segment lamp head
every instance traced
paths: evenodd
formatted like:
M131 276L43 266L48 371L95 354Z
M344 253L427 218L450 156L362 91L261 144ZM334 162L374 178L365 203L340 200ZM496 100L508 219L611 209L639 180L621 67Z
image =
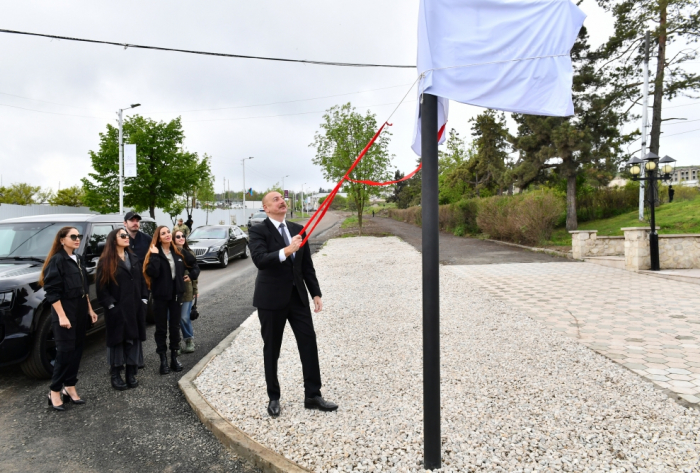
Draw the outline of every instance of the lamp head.
M136 103L138 104L131 104L131 107L129 108L135 108L140 106L142 104Z
M668 179L675 169L675 164L676 160L667 155L659 160L659 164L661 165L661 171L665 178Z

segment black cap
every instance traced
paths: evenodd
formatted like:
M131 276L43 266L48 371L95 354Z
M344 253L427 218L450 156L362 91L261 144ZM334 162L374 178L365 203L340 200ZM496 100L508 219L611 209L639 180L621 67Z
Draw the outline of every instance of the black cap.
M124 221L126 221L130 220L134 218L138 218L140 220L143 218L137 213L133 211L130 211L126 213L124 217Z

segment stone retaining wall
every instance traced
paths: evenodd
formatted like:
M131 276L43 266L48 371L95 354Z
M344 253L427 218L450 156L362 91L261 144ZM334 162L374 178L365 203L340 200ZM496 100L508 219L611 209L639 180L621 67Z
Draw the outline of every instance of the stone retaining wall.
M572 231L572 256L577 259L600 256L625 256L625 269L633 271L648 270L651 266L649 243L650 227L630 227L620 229L624 232L624 237L603 237L597 236L597 230L586 230ZM678 235L659 235L659 256L661 269L695 269L700 268L700 234L680 234Z
M597 236L597 230L581 230L577 231L571 231L572 237L572 249L573 257L577 259L582 259L586 257L607 256L623 256L625 249L623 236Z

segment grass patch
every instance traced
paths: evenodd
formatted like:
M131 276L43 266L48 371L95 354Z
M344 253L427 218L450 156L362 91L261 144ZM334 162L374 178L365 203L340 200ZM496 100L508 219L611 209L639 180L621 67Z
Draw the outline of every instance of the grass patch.
M655 209L656 225L660 227L659 234L675 234L700 233L700 198L663 204ZM579 224L578 230L598 230L598 236L622 236L623 232L619 229L626 227L642 227L650 225L648 211L645 212L646 221L642 222L638 220L638 211L637 210L611 218L590 221ZM550 244L560 246L571 246L571 235L563 228L558 228L553 232Z
M359 226L358 221L358 217L356 216L351 216L349 217L348 217L342 222L341 227L343 229L347 229L354 228Z

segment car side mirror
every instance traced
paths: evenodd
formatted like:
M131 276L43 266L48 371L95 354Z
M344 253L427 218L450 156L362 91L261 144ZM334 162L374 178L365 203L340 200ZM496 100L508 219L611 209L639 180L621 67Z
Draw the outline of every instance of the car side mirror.
M106 242L102 241L100 242L98 242L96 250L96 256L100 256L104 250L105 246L106 246Z

